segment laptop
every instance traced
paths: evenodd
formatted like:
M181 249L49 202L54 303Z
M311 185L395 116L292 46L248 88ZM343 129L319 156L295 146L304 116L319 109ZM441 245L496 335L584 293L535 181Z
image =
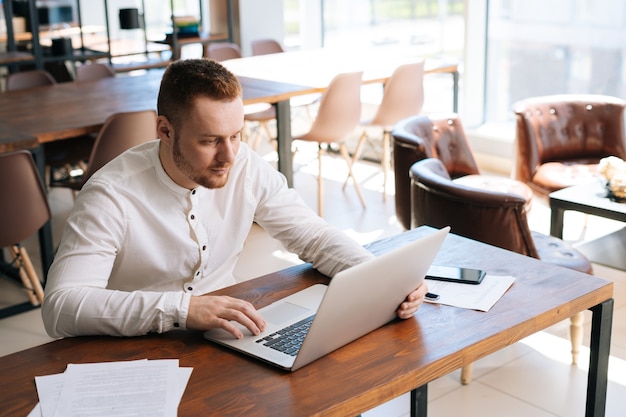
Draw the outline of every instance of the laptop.
M240 340L222 329L213 329L204 333L205 338L288 371L294 371L376 329L396 318L396 310L410 292L417 288L422 281L449 231L446 227L420 239L336 274L328 285L316 284L277 301L259 310L267 323L267 329L256 337L242 325L235 323L245 336Z

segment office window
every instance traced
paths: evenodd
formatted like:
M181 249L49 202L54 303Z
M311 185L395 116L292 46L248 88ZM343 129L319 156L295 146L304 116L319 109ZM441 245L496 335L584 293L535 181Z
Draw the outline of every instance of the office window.
M500 123L513 121L512 104L517 100L533 96L563 93L587 93L611 95L626 98L626 67L626 3L622 0L553 0L548 2L537 0L492 0L488 3L488 13L484 121Z
M464 0L320 0L314 3L308 0L284 0L285 45L295 47L305 44L304 37L308 27L315 26L322 27L318 46L337 47L369 46L392 44L411 45L421 47L424 53L431 56L445 54L462 57L464 45ZM319 21L316 13L311 13L313 6L319 13Z

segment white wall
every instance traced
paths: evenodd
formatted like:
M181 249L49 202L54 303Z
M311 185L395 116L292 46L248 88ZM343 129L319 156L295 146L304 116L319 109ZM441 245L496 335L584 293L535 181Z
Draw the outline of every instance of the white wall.
M256 39L267 38L277 39L281 43L284 35L283 0L238 0L239 6L239 35L240 45L243 55L247 56L251 55L251 42Z

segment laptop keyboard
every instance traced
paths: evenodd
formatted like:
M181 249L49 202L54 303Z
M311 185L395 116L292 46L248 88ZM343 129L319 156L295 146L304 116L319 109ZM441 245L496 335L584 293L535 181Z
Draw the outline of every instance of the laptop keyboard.
M263 345L291 356L296 356L303 342L305 337L308 332L315 315L313 315L289 326L273 333L263 338L256 340L256 343L262 343Z

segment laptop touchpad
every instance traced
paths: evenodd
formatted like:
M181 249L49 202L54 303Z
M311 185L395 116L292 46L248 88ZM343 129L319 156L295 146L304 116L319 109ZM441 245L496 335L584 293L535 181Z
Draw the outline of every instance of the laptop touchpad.
M272 306L269 306L261 312L267 322L278 325L293 319L295 317L301 316L308 312L312 311L301 306L287 302L282 302Z

